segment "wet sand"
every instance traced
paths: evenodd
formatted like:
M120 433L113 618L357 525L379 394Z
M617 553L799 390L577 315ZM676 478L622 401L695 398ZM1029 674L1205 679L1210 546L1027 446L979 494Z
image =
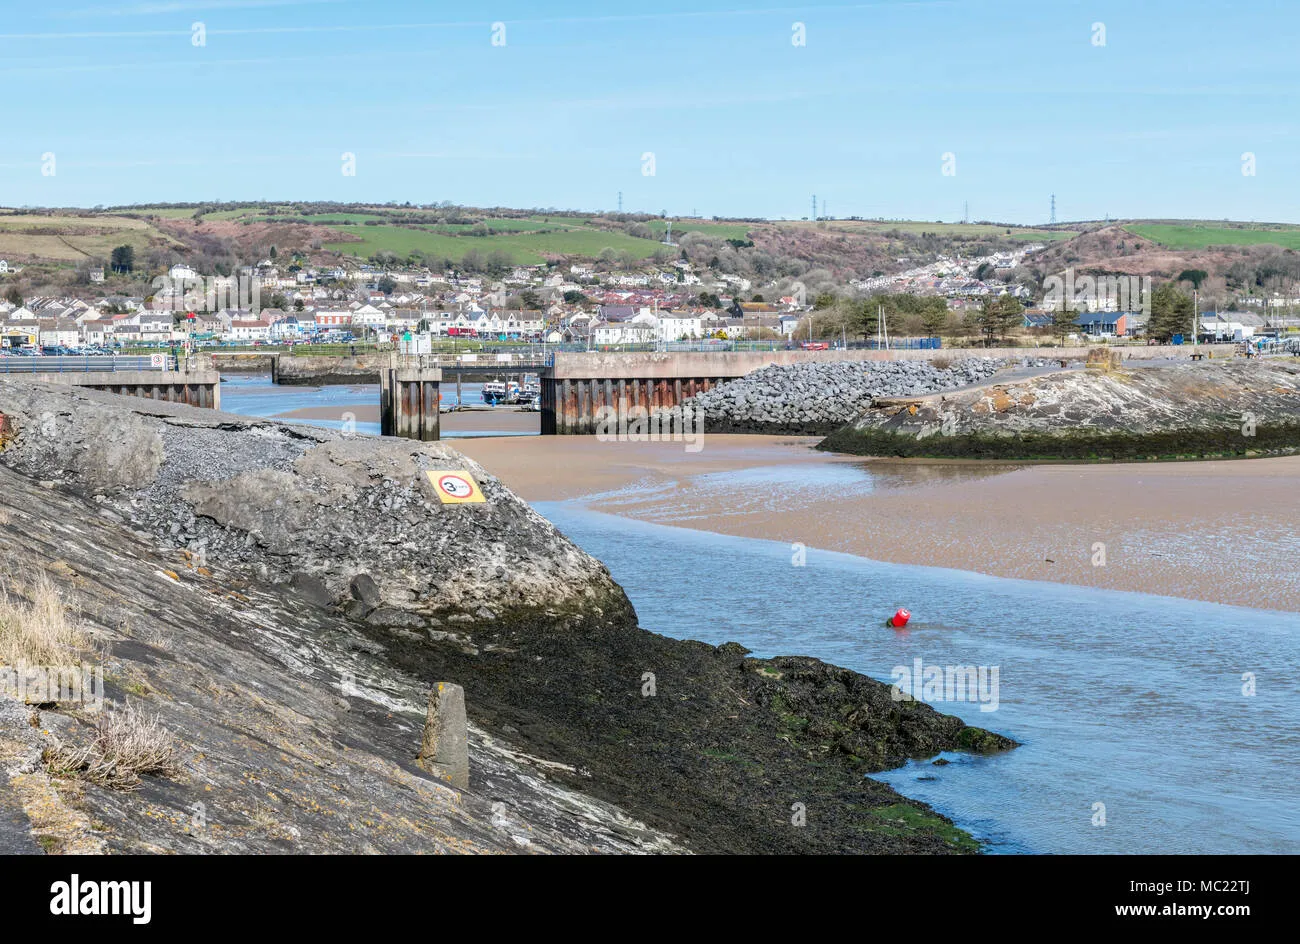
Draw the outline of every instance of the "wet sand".
M380 412L378 404L356 405L351 404L344 407L307 407L275 414L274 419L293 420L297 419L308 420L342 420L345 414L351 414L357 422L380 423Z
M1053 581L1273 609L1300 611L1300 573L1293 562L1300 556L1300 457L1168 464L987 466L979 463L860 459L812 452L813 439L711 435L700 453L686 453L680 443L603 443L586 436L467 440L456 444L530 502L588 497L591 508L654 522L844 552L889 562L949 567L1000 576Z

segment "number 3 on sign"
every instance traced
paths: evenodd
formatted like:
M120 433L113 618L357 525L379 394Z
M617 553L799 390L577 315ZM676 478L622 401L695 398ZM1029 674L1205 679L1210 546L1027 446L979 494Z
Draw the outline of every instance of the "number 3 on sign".
M475 480L465 471L426 471L427 476L440 500L444 504L469 503L484 503L485 499Z

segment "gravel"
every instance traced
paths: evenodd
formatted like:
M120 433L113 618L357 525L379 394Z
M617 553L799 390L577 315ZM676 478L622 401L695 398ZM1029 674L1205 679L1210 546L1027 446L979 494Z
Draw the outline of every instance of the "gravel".
M703 410L706 429L763 429L820 432L833 430L857 418L876 397L900 397L924 395L984 382L1009 363L1002 359L970 357L954 361L947 369L939 369L930 361L887 361L792 364L768 366L694 397L695 405ZM1022 366L1036 366L1028 358Z

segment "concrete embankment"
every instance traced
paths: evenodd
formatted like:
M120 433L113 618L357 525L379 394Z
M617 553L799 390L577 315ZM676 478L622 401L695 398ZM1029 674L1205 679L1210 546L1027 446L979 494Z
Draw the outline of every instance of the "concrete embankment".
M862 775L943 750L997 751L1014 743L917 702L894 701L887 685L810 658L753 659L743 648L673 640L640 629L627 597L605 570L478 465L444 444L364 438L90 391L0 381L0 552L15 600L27 597L44 572L107 657L107 698L121 705L128 694L186 745L185 774L125 795L42 765L53 740L82 745L94 729L76 709L40 707L36 726L6 732L0 750L33 832L70 850L133 852L358 851L481 851L962 852L974 845L945 819ZM440 682L463 687L470 725L468 788L454 791L421 764L428 693ZM436 498L428 472L472 476L487 499L479 504L445 504ZM804 829L790 827L792 797L816 812ZM56 821L47 812L75 795L75 813Z
M239 352L237 353L213 353L206 355L216 369L223 373L270 373L276 355Z
M393 354L385 352L338 356L314 355L274 356L272 360L272 379L275 384L289 385L375 384L380 382L381 371L391 366Z
M1235 360L1065 372L959 392L916 397L881 398L863 416L827 437L819 449L864 455L954 458L1118 460L1276 455L1300 451L1300 365L1284 360Z

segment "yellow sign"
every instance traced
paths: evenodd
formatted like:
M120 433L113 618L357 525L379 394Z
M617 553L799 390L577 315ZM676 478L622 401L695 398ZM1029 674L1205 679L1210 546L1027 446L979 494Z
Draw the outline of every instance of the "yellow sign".
M478 485L468 472L454 470L450 471L425 471L427 476L441 502L445 504L474 503L485 503L485 499Z

